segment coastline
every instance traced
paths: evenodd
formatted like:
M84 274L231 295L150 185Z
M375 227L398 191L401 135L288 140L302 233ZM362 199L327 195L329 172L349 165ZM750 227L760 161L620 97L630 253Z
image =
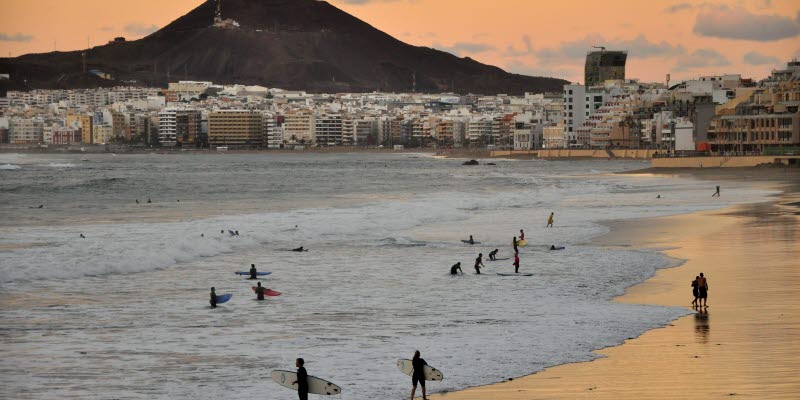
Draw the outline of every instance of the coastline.
M800 173L796 170L754 168L726 170L708 168L676 171L653 169L630 172L636 174L687 175L706 180L745 180L783 190L782 194L768 202L652 219L608 221L609 233L594 239L590 244L612 248L657 249L666 256L686 261L672 268L659 269L652 278L628 288L615 302L685 307L690 311L691 293L690 282L701 270L709 279L709 308L677 319L666 326L648 331L619 345L594 351L601 357L590 361L558 365L530 375L499 383L430 396L445 399L478 399L671 398L688 395L710 398L743 395L755 398L788 398L800 392L800 379L795 376L800 367L800 359L793 354L800 349L800 305L796 300L800 283L795 264L800 255Z

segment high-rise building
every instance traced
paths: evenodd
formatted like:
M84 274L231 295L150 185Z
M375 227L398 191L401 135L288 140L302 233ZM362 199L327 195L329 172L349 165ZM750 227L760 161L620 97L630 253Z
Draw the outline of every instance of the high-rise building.
M81 141L85 144L93 144L93 116L89 114L82 114L80 118L81 136L82 135Z
M321 145L327 146L342 145L342 117L338 114L324 114L315 118L315 132L317 143Z
M202 135L202 115L200 110L180 110L176 112L175 119L175 139L177 144L182 147L194 147Z
M260 147L263 143L263 125L261 112L249 110L237 109L239 110L220 110L209 113L208 123L209 125L209 141L212 146Z
M607 51L604 49L600 51L592 51L587 54L585 66L585 85L590 86L602 84L607 80L625 80L625 68L627 57L627 51Z

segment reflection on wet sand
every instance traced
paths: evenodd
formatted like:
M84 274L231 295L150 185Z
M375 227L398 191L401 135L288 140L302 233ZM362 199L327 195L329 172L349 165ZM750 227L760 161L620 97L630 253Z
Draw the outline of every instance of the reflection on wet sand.
M697 312L694 316L695 329L697 342L702 344L706 344L709 342L710 328L710 324L708 310L706 307L694 307Z

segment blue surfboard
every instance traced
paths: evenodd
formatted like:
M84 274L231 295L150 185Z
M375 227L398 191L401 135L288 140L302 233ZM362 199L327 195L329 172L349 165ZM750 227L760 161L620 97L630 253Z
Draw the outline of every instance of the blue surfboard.
M232 298L233 294L229 293L225 294L216 296L217 300L217 304L222 304L228 301Z
M271 272L257 272L256 275L259 276L266 276L271 274ZM238 271L240 272L235 272L235 274L239 275L248 276L251 274L248 272Z

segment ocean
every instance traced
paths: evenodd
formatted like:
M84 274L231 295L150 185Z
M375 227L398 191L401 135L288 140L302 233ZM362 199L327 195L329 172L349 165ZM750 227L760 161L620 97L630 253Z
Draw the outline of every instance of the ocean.
M272 382L268 374L275 369L294 369L294 359L303 356L309 374L340 384L345 399L401 398L410 392L410 378L396 370L394 359L411 357L415 349L445 376L445 381L427 384L430 392L451 391L529 374L550 366L595 358L593 350L617 344L688 313L690 309L614 303L612 298L674 263L654 249L600 248L587 243L607 231L603 220L657 217L760 201L774 192L726 181L721 198L711 197L715 183L675 177L614 174L649 166L639 161L543 161L489 160L497 165L461 166L463 161L410 153L350 153L336 154L231 154L51 155L0 154L0 342L0 398L37 399L221 398L294 399L297 394ZM513 272L512 260L488 262L488 251L499 249L499 258L513 257L512 239L522 228L530 245L520 248L521 269L532 277L500 277L496 272ZM233 274L250 268L272 272L261 284L284 294L255 302L251 282ZM218 294L233 293L232 300L212 310L207 303L212 285ZM477 276L471 265L482 251L486 268ZM449 268L460 261L465 275L450 276ZM555 212L555 227L544 228L550 212ZM471 235L482 244L471 246L460 241ZM298 254L288 250L303 245L310 251ZM547 251L552 244L567 246L564 251ZM692 300L687 276L687 305Z

